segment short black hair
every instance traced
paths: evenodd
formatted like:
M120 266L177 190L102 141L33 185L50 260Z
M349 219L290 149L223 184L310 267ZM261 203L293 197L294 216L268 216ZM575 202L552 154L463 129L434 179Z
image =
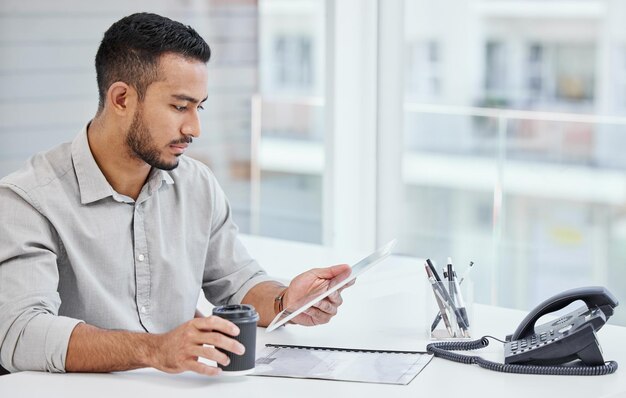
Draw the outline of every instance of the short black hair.
M206 63L210 60L210 47L202 37L191 27L156 14L148 13L136 13L125 17L115 23L106 31L98 49L95 60L96 71L99 94L99 111L103 109L107 92L110 85L118 81L125 82L136 89L140 100L144 98L147 87L158 78L158 63L161 56L170 53Z

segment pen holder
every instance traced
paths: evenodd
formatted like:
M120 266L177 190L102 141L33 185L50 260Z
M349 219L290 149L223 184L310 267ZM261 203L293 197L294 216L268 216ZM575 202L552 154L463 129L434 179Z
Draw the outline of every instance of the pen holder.
M427 330L427 336L434 340L457 339L468 339L472 337L473 315L474 289L472 281L468 279L458 286L460 294L453 290L453 294L450 294L450 286L447 280L435 282L434 284L429 284L426 301L427 309L425 312L429 318L425 322ZM444 309L442 317L440 309Z

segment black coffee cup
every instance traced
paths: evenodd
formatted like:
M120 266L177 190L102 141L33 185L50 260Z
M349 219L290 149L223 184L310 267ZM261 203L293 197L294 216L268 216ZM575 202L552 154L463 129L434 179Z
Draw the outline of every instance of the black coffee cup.
M240 304L242 305L230 305L215 307L211 313L214 315L230 321L239 327L241 333L237 336L230 336L244 345L245 351L243 355L238 355L229 351L221 350L229 357L230 361L228 366L217 365L222 369L225 374L233 375L246 374L253 373L255 366L256 336L256 327L259 316L254 307L250 305Z

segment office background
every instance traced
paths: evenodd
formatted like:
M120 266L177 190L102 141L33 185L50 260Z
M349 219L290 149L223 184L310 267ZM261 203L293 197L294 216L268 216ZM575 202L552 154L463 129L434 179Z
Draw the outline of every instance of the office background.
M209 96L202 118L204 132L187 153L211 166L228 195L242 233L330 245L342 250L370 250L394 236L399 239L398 253L442 262L450 255L461 270L471 260L475 262L475 301L526 310L561 289L596 284L607 286L623 303L626 298L626 158L622 153L626 146L626 3L618 0L272 0L156 0L89 2L74 0L1 0L0 17L0 177L18 168L31 155L73 138L97 110L97 95L93 59L104 30L120 17L136 11L153 11L194 26L211 45ZM611 323L626 325L626 313L618 310Z

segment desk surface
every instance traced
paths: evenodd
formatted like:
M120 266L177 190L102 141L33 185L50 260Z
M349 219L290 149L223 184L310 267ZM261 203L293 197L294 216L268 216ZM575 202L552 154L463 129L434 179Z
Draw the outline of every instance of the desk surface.
M621 368L614 375L589 377L516 375L492 372L473 365L464 365L436 358L407 386L250 376L209 378L191 373L169 375L152 369L106 374L51 374L35 372L23 372L0 377L0 395L8 397L67 397L132 396L167 397L182 393L186 398L222 395L229 398L257 396L268 397L309 397L340 396L363 397L392 397L462 396L469 394L490 397L566 396L571 397L626 397L626 379ZM424 304L427 291L421 262L411 258L393 256L356 280L357 284L343 293L345 301L338 314L329 324L312 328L289 325L269 334L258 328L258 350L266 343L337 346L384 349L424 350L428 341L426 334L429 310ZM251 252L272 274L288 279L309 268L344 262L352 263L369 253L355 253L346 256L320 246L243 236L244 242ZM474 304L473 330L474 336L491 335L501 338L513 331L524 316L525 312ZM597 333L605 358L618 361L621 366L626 366L626 328L608 325ZM481 356L502 363L503 346L493 340L488 347L479 351Z

